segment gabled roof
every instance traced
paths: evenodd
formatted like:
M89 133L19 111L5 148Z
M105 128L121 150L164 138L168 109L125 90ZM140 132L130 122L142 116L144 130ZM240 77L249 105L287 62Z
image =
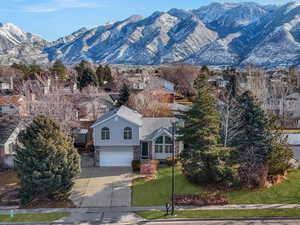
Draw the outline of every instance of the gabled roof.
M172 123L180 121L176 118L168 118L164 117L160 118L148 118L146 117L142 119L143 123L141 131L141 140L148 141L152 140L158 133L162 132L166 132L170 134L172 134Z
M20 126L22 122L18 119L9 119L11 120L2 119L0 122L0 145L4 145L15 130L18 126Z
M121 107L111 111L105 114L98 119L92 126L92 128L93 128L102 123L114 117L114 116L118 116L128 121L138 125L141 126L142 124L142 115L135 111L125 106L121 106Z
M0 96L0 105L9 105L7 104L15 105L22 104L24 102L24 98L23 97L18 95L14 95L10 96L11 95L8 95L4 96Z

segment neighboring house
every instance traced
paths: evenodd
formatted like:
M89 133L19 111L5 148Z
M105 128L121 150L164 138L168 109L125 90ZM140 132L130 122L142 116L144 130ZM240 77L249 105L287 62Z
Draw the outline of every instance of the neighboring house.
M162 160L172 156L173 143L172 140L172 124L180 121L175 118L147 118L129 108L123 106L105 114L97 121L92 125L93 131L93 136L95 151L96 165L99 166L109 167L114 166L130 166L133 159L155 159ZM183 146L182 142L176 142L176 154L182 150Z
M0 90L2 91L13 90L14 86L13 79L13 77L7 78L1 78L0 76Z
M147 76L144 74L134 74L134 75L127 78L127 79L129 83L131 88L136 91L140 91L145 89L146 87L146 85L149 79L149 76Z
M111 111L115 104L109 94L104 93L97 96L87 97L76 100L76 105L78 109L80 121L93 121L97 120L100 116L107 112Z
M24 126L24 122L19 120L19 118L15 118L11 119L6 118L1 120L0 121L0 168L13 168L14 166L15 151L17 143L17 139L20 132L22 130L26 127Z
M147 90L151 90L160 89L171 93L175 93L175 84L169 81L159 77L155 76L154 76L150 78L147 85Z
M23 96L17 95L13 95L11 96L7 95L5 96L0 96L0 116L3 115L16 115L25 116L27 115L26 102L25 97Z
M225 79L224 78L224 77L220 75L216 75L211 77L208 80L208 81L210 84L211 85L215 87L223 88L227 88L227 87L230 83L231 82Z

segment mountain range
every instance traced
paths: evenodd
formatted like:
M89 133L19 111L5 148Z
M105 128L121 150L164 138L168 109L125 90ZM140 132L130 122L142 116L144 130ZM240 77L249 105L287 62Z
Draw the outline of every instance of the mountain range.
M91 29L83 28L53 42L49 42L38 36L24 31L12 24L0 24L0 64L9 64L17 62L43 64L50 63L58 59L62 60L66 64L75 64L83 60L91 61L96 63L113 64L156 65L166 63L189 63L197 65L204 64L218 66L245 66L251 64L258 66L270 68L275 67L284 67L300 63L300 3L292 2L281 6L273 5L262 5L251 2L243 3L215 3L192 10L172 9L167 12L155 12L147 18L138 15L134 15L122 21L108 23Z

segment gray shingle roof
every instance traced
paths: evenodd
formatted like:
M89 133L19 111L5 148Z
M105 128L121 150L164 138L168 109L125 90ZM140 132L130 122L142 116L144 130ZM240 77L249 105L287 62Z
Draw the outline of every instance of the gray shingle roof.
M117 115L122 118L136 124L140 126L142 125L142 115L135 111L125 106L120 106L122 107L113 110L105 114L98 119L92 126L93 127L94 127L98 124L115 115Z
M16 119L17 120L0 120L0 145L4 145L8 139L14 131L19 125L21 123L20 120Z
M144 117L146 118L142 118L142 123L143 123L141 131L141 140L152 140L154 136L158 133L160 129L165 129L171 133L172 133L172 123L173 123L179 120L176 118L150 118Z

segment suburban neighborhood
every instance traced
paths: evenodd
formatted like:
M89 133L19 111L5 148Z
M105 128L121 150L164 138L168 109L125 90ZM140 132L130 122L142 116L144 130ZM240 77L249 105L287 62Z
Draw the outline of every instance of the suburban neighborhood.
M237 0L229 2L198 1L190 0L183 1L55 0L10 0L2 2L0 28L0 225L51 225L150 224L250 225L277 224L300 225L300 14L300 3L287 1L243 2Z
M20 65L13 65L0 74L4 84L6 74L15 74L14 79L9 79L6 85L1 85L0 105L1 111L1 142L0 203L1 209L7 212L22 210L26 212L47 209L49 213L42 222L54 221L71 222L87 220L111 223L137 223L146 219L151 220L172 217L173 209L183 218L213 218L218 210L228 207L228 214L220 214L220 218L233 218L242 216L246 212L256 217L269 217L268 214L281 216L297 214L300 149L300 131L298 114L299 96L297 79L300 75L299 70L266 71L256 68L249 68L245 70L222 70L208 66L173 65L157 67L119 67L97 66L84 61L73 68L65 66L58 61L59 69L34 69L26 74ZM212 207L211 211L201 214L206 207ZM109 213L106 209L115 209L115 213ZM195 207L194 211L189 211L187 207Z

